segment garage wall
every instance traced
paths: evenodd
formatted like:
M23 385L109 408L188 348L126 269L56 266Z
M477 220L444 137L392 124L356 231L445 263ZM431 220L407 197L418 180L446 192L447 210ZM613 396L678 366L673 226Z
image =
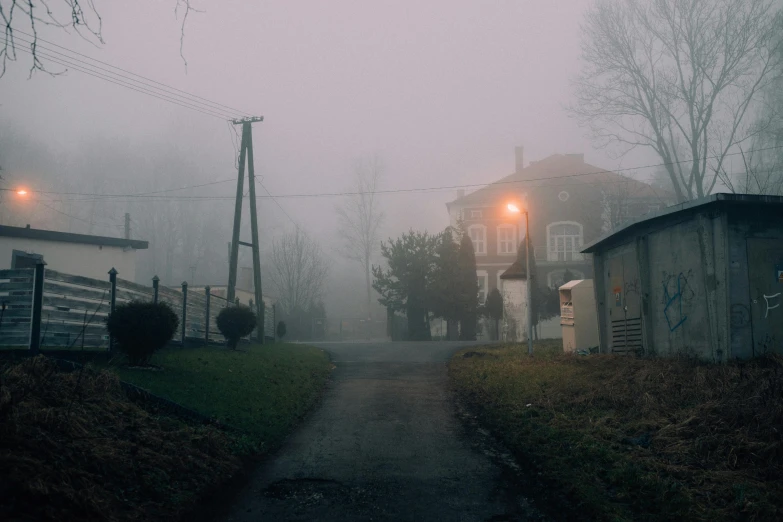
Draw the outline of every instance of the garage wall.
M6 269L11 268L13 250L18 250L43 255L47 268L73 275L81 276L104 280L109 278L108 271L113 267L117 269L120 278L130 281L135 281L135 261L136 251L132 249L125 251L120 247L102 246L63 242L47 241L37 239L0 237L0 269Z
M746 209L742 212L734 210L728 214L729 265L728 270L731 278L728 313L730 325L730 343L732 357L747 358L760 355L769 351L783 353L783 285L778 278L778 269L783 269L783 225L779 217L763 211Z

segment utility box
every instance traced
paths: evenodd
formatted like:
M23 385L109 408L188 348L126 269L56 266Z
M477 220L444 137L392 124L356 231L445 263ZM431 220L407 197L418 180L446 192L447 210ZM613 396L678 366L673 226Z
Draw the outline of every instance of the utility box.
M578 350L585 350L599 346L598 322L593 283L591 279L573 280L559 287L562 332L564 352L574 352Z

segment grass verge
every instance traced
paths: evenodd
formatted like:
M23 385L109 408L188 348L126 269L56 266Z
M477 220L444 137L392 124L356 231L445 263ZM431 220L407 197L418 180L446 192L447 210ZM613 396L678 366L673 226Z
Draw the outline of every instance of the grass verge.
M534 359L527 356L526 346L512 345L467 349L456 353L448 368L457 393L478 413L479 417L546 486L566 495L582 518L600 520L778 520L783 518L783 358L775 356L723 365L709 365L690 360L652 359L598 355L583 356L562 354L559 342L539 342Z
M108 365L121 379L241 430L263 451L279 444L292 427L311 407L318 397L330 370L330 362L327 354L321 349L299 344L269 344L262 346L249 346L235 351L220 347L180 348L166 348L153 356L152 364L163 367L163 371L129 369L119 365Z
M249 461L278 444L319 396L329 372L329 357L319 349L297 345L275 345L230 352L223 348L165 349L152 359L163 371L132 370L109 366L107 370L60 373L50 359L40 356L32 359L4 361L0 368L0 520L168 520L192 516L194 507L242 473ZM118 384L121 378L239 429L232 432L184 421L129 401Z

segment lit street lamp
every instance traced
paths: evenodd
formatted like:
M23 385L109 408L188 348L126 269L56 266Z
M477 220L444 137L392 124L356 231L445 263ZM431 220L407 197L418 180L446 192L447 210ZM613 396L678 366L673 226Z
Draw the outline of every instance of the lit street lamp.
M527 210L521 210L520 207L513 203L507 203L507 209L512 213L517 213L524 216L525 220L525 243L526 265L526 297L527 303L526 307L527 327L528 351L528 355L533 355L532 328L532 283L530 278L531 274L530 265L531 261L530 256L529 229L529 218Z

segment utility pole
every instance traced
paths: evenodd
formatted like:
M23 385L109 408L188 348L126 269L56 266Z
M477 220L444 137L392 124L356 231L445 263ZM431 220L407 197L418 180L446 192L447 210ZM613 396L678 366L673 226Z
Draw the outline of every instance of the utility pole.
M230 245L229 278L227 290L227 298L229 302L234 302L238 265L238 250L240 245L251 247L253 255L253 269L255 297L254 301L258 327L257 327L259 342L263 345L264 335L263 300L262 295L260 265L260 256L256 202L252 136L252 123L264 121L262 116L231 120L234 125L242 125L242 136L238 172L238 178L232 239ZM251 240L250 244L239 240L241 218L245 163L247 157L250 204Z
M130 215L129 213L125 213L125 223L124 227L125 233L125 239L128 240L130 239L130 229L131 231L130 222Z

